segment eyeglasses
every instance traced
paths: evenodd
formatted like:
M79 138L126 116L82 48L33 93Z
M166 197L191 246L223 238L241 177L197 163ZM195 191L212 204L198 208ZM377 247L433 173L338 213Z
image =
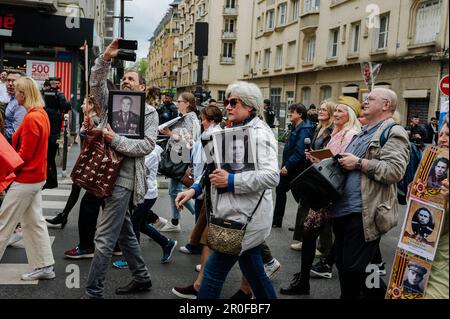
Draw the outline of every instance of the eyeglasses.
M370 102L370 101L374 101L377 99L373 97L366 97L363 101L364 104L366 104ZM388 99L384 98L379 98L384 101L389 101Z
M233 98L229 100L224 100L224 105L225 107L229 105L233 108L235 108L238 102L241 102L241 100L237 98Z

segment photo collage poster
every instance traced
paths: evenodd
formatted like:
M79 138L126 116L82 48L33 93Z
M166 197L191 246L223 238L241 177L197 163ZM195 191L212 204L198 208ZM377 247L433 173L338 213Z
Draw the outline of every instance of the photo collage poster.
M257 170L256 153L256 142L253 128L248 126L241 126L243 127L232 128L228 128L213 134L214 160L217 169L223 169L230 173L238 173L248 171L253 171Z
M397 250L386 297L388 299L421 299L425 294L429 276L441 233L445 220L445 205L448 198L441 192L442 181L448 178L449 160L449 154L448 149L427 146L411 186L411 192ZM416 277L421 277L419 288L411 288ZM410 262L412 263L411 270L407 270ZM405 284L403 280L408 280L409 273L409 280Z

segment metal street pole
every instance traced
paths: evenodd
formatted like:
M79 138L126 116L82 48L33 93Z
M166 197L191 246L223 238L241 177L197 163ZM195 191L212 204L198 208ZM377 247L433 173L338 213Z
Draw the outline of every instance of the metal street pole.
M124 39L124 33L125 15L124 10L125 5L124 4L125 0L120 0L120 37ZM117 77L120 83L124 73L124 65L122 60L119 60L118 62L117 73Z

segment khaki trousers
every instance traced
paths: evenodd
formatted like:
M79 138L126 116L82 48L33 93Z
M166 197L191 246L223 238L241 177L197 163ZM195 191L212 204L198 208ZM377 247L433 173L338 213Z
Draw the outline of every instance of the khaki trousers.
M32 184L28 184L13 182L4 199L0 209L0 261L4 253L9 239L20 221L23 233L23 239L29 264L36 268L46 267L54 264L54 260L50 240L46 223L42 213L42 195L41 190L45 182Z

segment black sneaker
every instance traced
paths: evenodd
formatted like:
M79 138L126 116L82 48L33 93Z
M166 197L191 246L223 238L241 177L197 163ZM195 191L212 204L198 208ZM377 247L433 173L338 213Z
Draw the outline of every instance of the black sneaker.
M332 277L332 267L329 265L320 261L311 267L311 268L310 272L316 276L317 277L319 277L329 279L333 278Z
M234 295L229 298L231 299L235 299L248 300L252 299L252 294L246 294L245 292L240 289L234 294Z
M177 296L181 298L188 299L197 299L198 291L195 290L194 285L189 285L191 286L183 287L176 287L172 289L172 292Z

